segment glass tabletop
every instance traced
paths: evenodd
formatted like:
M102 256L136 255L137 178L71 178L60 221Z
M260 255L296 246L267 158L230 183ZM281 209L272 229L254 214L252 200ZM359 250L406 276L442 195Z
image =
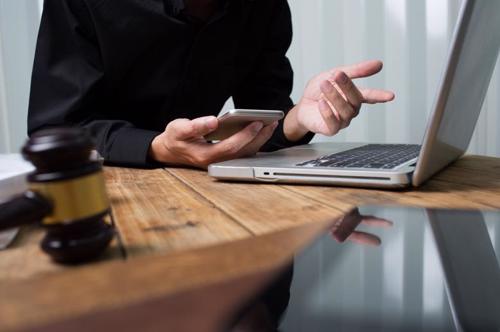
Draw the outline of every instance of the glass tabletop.
M234 331L271 331L276 330L285 332L320 331L498 331L500 327L500 218L500 212L466 211L384 207L361 207L332 222L329 229L304 251L297 254L292 264L239 318Z

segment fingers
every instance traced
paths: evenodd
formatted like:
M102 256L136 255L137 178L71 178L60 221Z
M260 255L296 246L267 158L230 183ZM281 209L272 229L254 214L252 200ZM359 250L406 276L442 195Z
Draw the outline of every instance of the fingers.
M353 82L350 77L362 77L369 76L383 69L381 61L368 61L351 66L345 67L340 70L335 71L329 79L321 82L320 89L325 100L318 100L318 107L324 122L324 129L318 133L330 136L336 134L339 130L347 127L354 117L358 115L363 103L380 103L390 101L394 99L394 93L388 91L376 89L366 89L360 90Z
M330 82L324 81L321 85L321 90L328 101L333 107L337 112L339 117L341 129L347 127L354 116L355 117L357 115L358 111L349 103L344 98Z
M327 102L322 98L319 102L319 106L320 114L322 117L324 122L325 128L318 133L325 135L331 136L337 133L340 129L341 125L340 121L338 117Z
M253 122L239 132L224 140L214 144L206 142L201 135L212 129L210 122L210 117L196 119L191 121L184 119L174 120L167 128L170 132L172 139L170 143L173 151L182 156L182 163L202 168L207 168L209 164L216 162L222 161L255 154L260 148L271 136L277 126L277 122L263 128L262 122Z
M154 159L173 165L188 165L203 168L214 162L227 160L249 155L255 154L264 143L268 141L277 126L278 121L263 128L262 122L254 122L250 124L242 130L230 137L216 144L209 143L204 140L203 136L217 128L218 123L216 118L209 116L192 120L184 119L178 119L173 121L168 124L165 132L161 135L161 139L155 139L151 146L158 146L161 151L161 158ZM160 144L153 144L155 142Z
M353 107L357 114L364 99L361 93L352 81L343 71L336 71L333 78L335 82L344 94L345 98Z
M267 142L272 135L277 126L278 122L272 124L264 127L261 122L254 122L241 131L226 139L215 144L204 142L196 142L191 143L191 149L194 153L195 157L192 162L194 166L206 168L211 163L253 155L259 150L261 146Z
M392 101L395 97L394 93L390 91L383 90L377 89L361 89L360 91L363 97L363 102L366 103L372 104L385 102Z
M340 89L345 93L347 97L346 89L350 90L354 87L361 96L361 102L373 104L376 103L387 102L393 100L395 96L393 92L385 90L375 89L357 89L355 85L352 83L352 79L361 78L371 76L381 71L383 67L383 63L378 60L370 60L355 64L334 69L329 73L331 74L330 78L341 87L343 81L347 85ZM355 108L358 104L352 102L358 100L353 92L353 99L348 98L348 100ZM346 81L342 74L343 72L350 80Z
M383 63L378 60L370 60L355 64L342 67L337 69L344 72L348 75L347 76L353 79L358 78L371 76L381 71L383 67Z
M239 157L250 156L256 154L265 143L270 139L278 124L278 122L274 122L274 123L264 127L254 139L254 140L242 149L236 156Z
M379 246L381 243L381 239L377 236L369 233L358 231L354 231L348 238L348 240L358 244L374 246Z
M195 136L204 136L212 132L217 129L218 125L218 121L216 117L214 116L205 116L207 117L202 117L194 119L191 121L193 128Z
M217 128L218 124L218 119L214 116L205 116L207 117L202 117L191 120L185 119L178 119L171 122L167 125L167 130L172 137L177 140L182 141L200 137L205 135L213 131Z
M337 84L344 94L348 102L355 108L360 108L362 103L368 103L372 104L386 102L393 100L395 96L393 92L385 90L377 89L358 89L351 79L344 72L340 71L336 71L333 76L333 81Z
M366 225L376 227L389 228L393 226L393 222L386 219L378 218L374 216L362 216L362 223Z
M240 150L254 140L254 139L259 133L263 127L262 122L253 122L243 129L230 137L215 144L213 144L210 152L222 158L226 158L230 156L236 155Z

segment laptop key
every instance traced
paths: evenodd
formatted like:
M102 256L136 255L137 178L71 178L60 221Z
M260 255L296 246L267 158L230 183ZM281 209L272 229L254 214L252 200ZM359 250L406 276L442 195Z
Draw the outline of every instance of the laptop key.
M380 168L384 166L384 164L382 163L371 163L363 166L366 168Z
M323 156L317 159L306 161L298 164L295 166L320 167L345 168L389 169L392 169L417 157L420 151L420 145L394 144L369 144L357 148L330 155Z

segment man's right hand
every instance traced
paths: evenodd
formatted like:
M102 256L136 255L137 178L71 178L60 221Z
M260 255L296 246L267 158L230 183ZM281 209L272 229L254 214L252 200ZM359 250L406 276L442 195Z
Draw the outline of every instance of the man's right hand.
M200 168L207 168L209 164L222 161L254 155L270 138L277 126L277 122L264 127L261 122L253 122L239 132L228 138L217 143L210 143L205 140L204 136L216 130L218 126L218 119L212 115L191 120L187 119L177 119L169 123L164 132L154 138L150 147L149 154L152 159L158 162L170 165L181 165L192 166Z

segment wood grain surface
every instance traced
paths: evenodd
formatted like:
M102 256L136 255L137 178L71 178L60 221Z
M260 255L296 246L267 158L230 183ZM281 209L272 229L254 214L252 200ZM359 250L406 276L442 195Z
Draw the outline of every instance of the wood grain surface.
M114 168L107 168L106 173L107 190L112 202L115 219L128 254L133 256L151 252L179 250L212 244L225 241L240 239L249 235L247 230L201 195L163 169L149 170L141 170Z
M113 310L176 292L194 286L249 272L277 262L291 255L294 250L333 219L357 205L388 204L426 207L500 209L500 159L467 155L434 177L422 187L396 191L319 186L234 183L219 182L212 179L203 171L179 168L146 170L106 167L105 174L107 187L120 235L128 255L127 261L120 256L116 239L106 254L93 264L75 267L64 267L54 264L40 250L38 245L43 233L43 229L32 227L23 229L11 248L0 252L0 330L33 326L93 314L99 311Z
M402 205L435 208L487 209L500 209L500 168L499 159L490 157L468 156L459 160L435 176L423 186L418 188L410 188L399 191L313 186L286 186L289 190L303 195L312 200L328 205L336 205L337 200L349 206L378 204L391 205Z
M228 279L241 277L261 271L268 271L287 264L292 258L294 252L308 243L311 239L328 226L329 220L308 225L304 225L262 236L205 248L169 254L152 254L129 258L126 262L117 260L111 261L105 264L81 266L58 273L50 273L24 281L5 281L0 284L0 331L36 327L43 331L46 324L50 326L55 322L63 322L75 317L85 317L103 311L111 311L157 299L193 288L220 282ZM63 323L61 330L65 331Z

